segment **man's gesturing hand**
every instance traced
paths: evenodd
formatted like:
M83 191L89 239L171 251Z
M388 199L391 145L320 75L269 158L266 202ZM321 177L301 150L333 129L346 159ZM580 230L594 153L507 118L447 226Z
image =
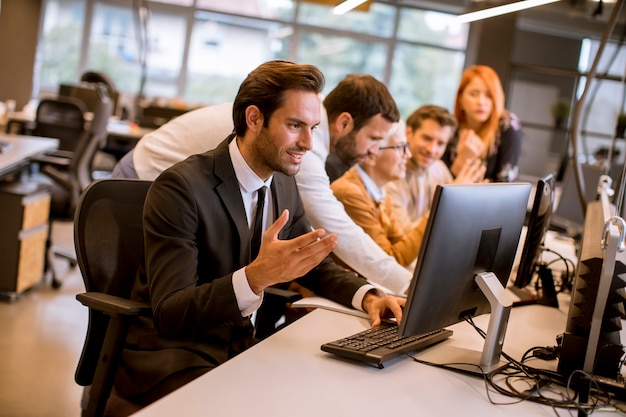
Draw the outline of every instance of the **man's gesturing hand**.
M330 254L338 246L337 237L333 234L326 236L324 229L318 229L289 240L279 240L278 235L280 231L286 224L289 218L289 210L284 210L280 217L265 231L257 258L246 267L246 274L251 289L258 294L266 288L279 282L287 282L306 274Z

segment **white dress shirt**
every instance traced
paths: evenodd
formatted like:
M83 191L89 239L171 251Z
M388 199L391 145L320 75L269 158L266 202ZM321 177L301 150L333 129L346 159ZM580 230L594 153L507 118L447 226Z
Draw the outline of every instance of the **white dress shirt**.
M369 281L388 293L404 294L408 287L413 274L404 268L391 256L384 252L374 240L368 235L346 213L342 203L336 199L330 187L330 181L325 169L325 163L330 147L330 141L327 114L322 105L322 120L319 128L314 131L313 138L313 149L304 156L299 172L295 176L299 191L309 220L314 228L323 228L329 233L337 234L339 246L333 252L344 262Z

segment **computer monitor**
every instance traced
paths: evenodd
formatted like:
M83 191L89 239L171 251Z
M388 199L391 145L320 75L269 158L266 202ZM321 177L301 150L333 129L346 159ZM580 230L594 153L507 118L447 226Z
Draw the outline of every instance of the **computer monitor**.
M399 330L402 336L422 334L454 324L467 318L491 312L490 322L484 347L482 352L467 351L442 345L438 345L421 352L429 362L448 365L473 373L488 373L500 367L499 359L512 301L505 289L512 268L526 213L531 187L529 183L484 183L467 185L445 185L437 187L416 268L407 296L407 300Z
M551 173L538 180L532 206L528 218L526 234L516 277L511 290L521 298L517 305L537 303L558 307L552 273L546 264L540 261L546 233L549 227L554 205L555 191L555 176ZM539 275L536 287L537 292L526 291L525 288L531 284L535 274Z
M58 94L61 96L68 96L77 98L84 102L88 112L95 112L100 101L95 84L85 83L79 84L59 84ZM115 91L107 91L114 104L113 114L117 114L117 106L119 97L119 93Z

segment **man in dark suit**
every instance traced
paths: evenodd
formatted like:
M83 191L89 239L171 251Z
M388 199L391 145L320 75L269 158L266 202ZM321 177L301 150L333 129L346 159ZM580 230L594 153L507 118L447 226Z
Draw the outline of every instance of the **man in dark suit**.
M270 286L295 280L315 293L369 313L374 326L380 323L381 317L393 314L400 320L403 300L383 295L363 279L335 264L328 255L338 244L335 235L312 229L305 215L294 178L304 154L311 149L313 131L321 121L319 95L324 83L323 75L316 67L274 60L260 66L249 74L242 84L233 105L234 132L214 150L192 156L163 172L155 181L148 194L144 210L146 273L137 278L133 298L150 302L154 317L143 319L132 326L114 388L122 395L144 406L224 362L255 343L250 317L261 304L264 289ZM261 213L265 232L256 257L250 241L256 212ZM261 188L269 191L259 198Z

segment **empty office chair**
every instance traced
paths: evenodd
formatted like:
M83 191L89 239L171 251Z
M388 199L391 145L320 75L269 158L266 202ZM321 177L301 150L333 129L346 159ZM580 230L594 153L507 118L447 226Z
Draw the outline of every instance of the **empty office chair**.
M79 202L74 219L74 240L78 262L87 292L76 295L77 299L89 309L88 329L82 353L76 370L75 379L78 384L86 387L90 386L83 410L83 417L102 416L107 407L107 416L127 415L137 410L138 406L123 399L111 391L130 320L137 315L149 315L151 311L148 305L129 300L136 273L143 261L143 239L142 216L144 200L151 182L131 179L104 179L95 181L86 188Z
M57 155L64 156L63 152L72 152L86 133L85 120L86 105L80 100L72 97L58 97L54 98L45 98L41 100L37 108L35 122L30 134L37 136L59 138L59 143Z
M92 162L97 151L102 147L107 135L107 124L112 112L113 104L103 88L99 92L99 102L88 129L78 134L72 147L46 154L36 156L31 159L40 164L42 173L51 180L50 185L52 197L50 217L51 221L62 219L72 219L77 202L82 191L93 180L92 171ZM54 256L60 256L69 260L72 266L76 264L75 254L53 246L48 241L48 254L46 260L46 271L51 273L53 287L58 288L60 284L52 263Z
M94 84L101 84L106 88L109 95L110 96L118 92L116 85L110 77L104 73L95 71L87 71L81 75L80 80L82 82Z

